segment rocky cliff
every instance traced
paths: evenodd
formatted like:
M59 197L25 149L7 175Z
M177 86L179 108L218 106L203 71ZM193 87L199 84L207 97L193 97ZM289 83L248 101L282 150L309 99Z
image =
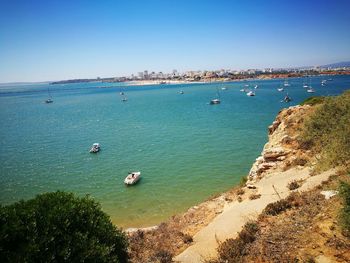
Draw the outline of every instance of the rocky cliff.
M313 110L311 106L307 105L299 106L300 105L281 110L272 124L268 128L269 137L268 141L265 145L261 154L253 164L248 176L248 183L252 183L262 178L267 171L284 171L291 167L298 165L303 167L310 158L309 152L302 150L299 146L298 139L300 135L301 124L304 120L311 112Z

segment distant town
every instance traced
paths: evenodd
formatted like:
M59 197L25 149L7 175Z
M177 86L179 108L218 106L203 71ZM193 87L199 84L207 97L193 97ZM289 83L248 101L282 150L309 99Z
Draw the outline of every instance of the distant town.
M323 66L299 68L272 68L258 69L236 70L231 70L223 69L211 71L204 70L202 71L188 71L180 73L175 69L170 73L158 72L145 70L136 74L132 74L129 76L102 78L98 77L94 79L78 79L66 80L51 82L51 84L64 84L68 83L91 82L132 82L144 84L165 84L191 82L210 82L229 81L249 79L270 79L281 78L300 77L320 75L350 75L350 62L342 62Z

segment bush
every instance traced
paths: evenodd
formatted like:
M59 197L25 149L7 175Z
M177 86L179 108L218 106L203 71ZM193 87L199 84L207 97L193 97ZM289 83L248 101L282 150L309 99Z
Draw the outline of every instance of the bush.
M245 186L246 182L248 181L248 177L246 176L242 176L240 180L239 186L240 185L241 186Z
M277 215L286 210L292 207L292 205L288 201L283 199L273 203L268 204L264 210L263 213L267 215L273 215L273 216Z
M318 163L318 170L324 170L344 164L349 166L350 146L350 91L346 91L341 96L325 98L323 104L319 105L315 112L311 115L309 119L305 121L300 142L302 147L313 151L320 154L320 160Z
M294 190L299 188L300 186L299 182L295 180L293 182L292 180L289 184L288 182L288 186L287 186L289 190Z
M250 221L246 223L242 230L239 234L239 238L245 243L250 243L254 241L256 237L256 233L259 231L259 227L256 222Z
M341 216L342 227L344 231L343 231L346 235L346 236L350 237L350 185L349 183L341 182L340 185L340 192L343 199L344 206L343 207L341 211L340 218Z
M189 244L193 242L193 240L192 236L191 236L188 234L184 234L182 237L182 239L185 244Z
M163 263L169 263L173 262L172 259L173 255L168 251L164 250L161 250L156 253L155 254L152 259L152 262Z
M100 205L89 197L79 198L70 193L60 192L55 192L38 195L33 199L26 201L21 201L11 205L0 207L0 257L1 262L80 262L84 261L89 262L127 262L128 258L127 249L127 240L124 234L116 227L111 222L108 216L101 210Z
M244 256L245 252L245 246L244 242L240 239L228 239L220 245L218 249L219 258L218 262L237 263L242 261L242 257Z
M246 223L236 239L229 239L224 242L219 246L218 251L219 257L217 262L226 262L231 263L241 262L244 256L248 251L248 245L254 241L259 230L259 227L257 223L253 221L250 221Z
M243 195L245 193L244 189L240 188L239 188L236 193L238 194L236 195Z
M250 201L251 200L259 199L261 196L261 194L251 194L249 197Z

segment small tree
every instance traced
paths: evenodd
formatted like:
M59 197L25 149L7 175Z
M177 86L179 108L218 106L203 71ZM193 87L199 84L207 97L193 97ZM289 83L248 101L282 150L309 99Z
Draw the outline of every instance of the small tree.
M127 249L127 240L123 232L112 224L109 217L102 211L100 205L88 196L81 198L75 197L72 193L58 192L40 194L33 199L26 201L21 201L11 205L0 207L0 262L7 262L123 262L127 262L128 258Z

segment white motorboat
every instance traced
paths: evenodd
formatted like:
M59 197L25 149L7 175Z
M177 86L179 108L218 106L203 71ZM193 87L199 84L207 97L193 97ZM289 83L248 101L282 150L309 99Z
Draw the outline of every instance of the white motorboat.
M96 153L100 151L100 144L98 143L94 143L91 148L90 151L90 153Z
M310 86L307 90L308 93L313 93L316 91Z
M250 96L255 96L255 92L251 91L250 91L245 95Z
M285 90L284 89L283 87L276 89L281 92Z
M221 103L220 99L214 99L210 101L211 106L212 105L216 104L220 104Z
M184 91L182 90L178 93L180 94L184 94Z
M141 172L129 172L128 176L125 178L124 183L127 185L131 185L135 184L139 181L141 176Z
M257 89L258 87L258 85L256 85L255 84L254 89Z

